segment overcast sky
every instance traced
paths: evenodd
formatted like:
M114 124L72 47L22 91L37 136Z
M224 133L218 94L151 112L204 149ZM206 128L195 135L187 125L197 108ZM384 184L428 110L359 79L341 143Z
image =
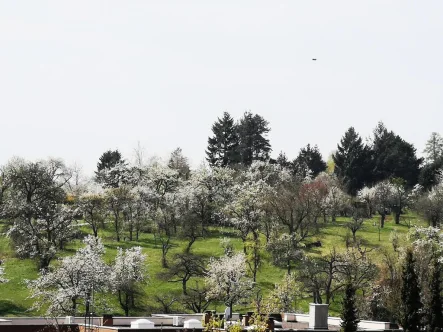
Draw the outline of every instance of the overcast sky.
M421 150L432 131L443 132L443 1L354 1L207 1L24 1L1 0L0 5L0 63L1 165L15 155L31 159L53 156L63 158L69 164L77 160L88 172L93 170L100 155L107 149L118 149L129 159L139 140L149 154L164 158L179 145L195 167L202 161L212 123L226 110L237 119L248 109L270 121L271 132L269 136L275 157L281 149L292 159L305 144L317 144L326 159L349 126L354 126L363 137L368 137L379 120Z

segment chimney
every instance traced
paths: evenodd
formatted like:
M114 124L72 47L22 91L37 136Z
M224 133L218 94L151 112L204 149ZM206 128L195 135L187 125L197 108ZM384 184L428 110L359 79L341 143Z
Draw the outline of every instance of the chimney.
M105 315L107 314L103 315L101 323L102 326L113 326L113 316L111 315Z
M309 310L309 329L322 330L328 330L328 304L320 304L310 303Z

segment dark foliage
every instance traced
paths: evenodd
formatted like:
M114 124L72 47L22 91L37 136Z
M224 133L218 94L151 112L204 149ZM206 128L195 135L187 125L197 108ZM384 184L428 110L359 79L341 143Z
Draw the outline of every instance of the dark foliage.
M421 330L422 324L422 310L423 306L420 297L420 288L417 275L415 271L415 260L413 257L412 251L408 251L407 254L405 263L402 274L402 287L401 291L402 311L401 323L405 331L412 332L417 332Z
M358 327L359 320L357 314L355 294L355 288L351 284L347 284L346 286L344 299L343 299L341 319L342 319L341 328L341 332L356 332Z
M335 164L334 172L341 180L345 186L348 193L354 195L367 184L371 182L371 177L370 173L371 165L371 154L369 148L363 144L362 139L352 126L350 127L342 138L337 147L337 151L332 157Z
M239 139L234 120L228 112L224 112L223 117L218 119L212 126L213 136L208 138L208 146L206 152L207 160L211 166L219 166L223 167L230 166L240 163L239 144Z

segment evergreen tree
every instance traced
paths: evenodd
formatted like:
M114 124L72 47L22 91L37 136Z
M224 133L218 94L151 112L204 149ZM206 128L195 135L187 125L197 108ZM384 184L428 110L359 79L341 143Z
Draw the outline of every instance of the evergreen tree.
M184 156L181 148L179 147L176 149L171 153L168 165L169 168L177 170L181 178L186 180L189 178L190 172L190 168L187 157Z
M363 144L362 139L352 126L350 127L342 138L337 147L337 151L332 156L334 164L334 172L343 182L349 194L354 195L367 184L371 182L370 170L370 150Z
M416 150L413 145L407 142L393 132L387 130L383 123L380 122L375 129L372 147L373 157L373 168L372 172L374 177L374 182L377 182L396 177L405 179L408 185L411 187L417 184L422 159L416 157Z
M442 309L443 311L442 300L441 273L439 263L435 259L430 286L431 296L431 301L429 307L427 311L429 325L427 330L433 332L439 331L443 331L443 318Z
M419 332L421 329L421 312L423 306L420 297L420 288L417 275L415 271L415 262L412 251L409 250L407 253L405 265L404 264L402 275L402 286L401 290L402 310L401 323L405 332Z
M299 171L304 170L308 170L312 177L316 177L320 173L325 171L327 167L326 162L323 161L322 156L317 146L311 147L309 143L306 147L301 149L297 158L294 160L293 165L295 173L299 173ZM303 176L307 176L304 173Z
M355 288L349 283L346 285L345 296L343 300L341 319L342 319L341 328L341 332L356 332L358 327L359 320L357 314L355 299Z
M443 157L443 139L439 133L433 132L430 137L426 144L425 148L423 152L425 153L426 157L426 161L429 163L435 163L435 162Z
M438 183L438 178L442 173L443 175L442 169L443 171L443 157L441 158L436 160L435 162L429 163L425 165L421 168L418 180L418 183L426 190L428 190Z
M278 156L276 160L275 159L275 164L277 164L284 168L290 168L292 164L288 159L285 153L281 151Z
M211 166L219 166L223 167L235 165L240 162L240 158L238 149L239 147L239 139L233 119L228 112L224 112L223 117L218 119L213 125L212 128L213 136L208 138L208 146L206 152L207 160Z
M241 162L246 166L251 165L253 161L258 160L265 161L269 159L269 154L272 150L269 141L266 137L270 130L268 122L264 118L259 115L254 115L250 112L245 112L243 116L237 124L237 130L240 142L240 152Z
M127 166L126 161L122 158L121 153L117 150L114 151L108 150L101 155L97 164L97 171L95 172L96 176L95 178L96 182L101 184L105 187L112 188L116 188L120 186L120 184L124 182L127 175Z

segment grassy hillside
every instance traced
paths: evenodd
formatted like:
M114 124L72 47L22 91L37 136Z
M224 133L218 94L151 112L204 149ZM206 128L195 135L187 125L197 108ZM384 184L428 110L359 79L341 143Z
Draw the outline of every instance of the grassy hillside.
M161 266L161 249L152 234L141 234L139 241L123 242L115 242L112 231L101 230L100 234L106 247L106 261L110 263L114 259L118 247L128 248L134 246L141 246L148 257L149 282L144 286L144 294L139 302L140 308L131 315L142 315L154 312L161 312L161 307L156 300L156 296L165 297L179 296L181 292L181 284L166 281L158 278L157 274L163 270ZM20 259L16 258L7 238L1 234L0 239L0 258L5 260L6 277L11 281L0 285L0 316L23 316L38 315L44 313L44 307L37 311L28 311L33 301L27 298L29 294L24 283L24 279L35 279L38 275L35 263L29 259ZM364 227L356 233L363 246L371 248L385 248L392 251L392 246L389 240L390 232L394 229L398 231L400 238L408 231L408 227L404 221L399 225L395 225L392 218L388 217L384 228L379 231L377 225L378 218L365 221ZM326 253L334 246L345 249L345 239L347 231L344 225L346 218L338 218L337 222L325 224L320 231L312 240L322 242L322 247L311 248L306 252L310 255L321 255ZM220 246L220 239L224 237L230 237L236 250L242 250L242 243L233 230L228 228L213 228L208 238L198 240L193 246L193 251L206 257L223 255L223 250ZM285 270L272 266L265 253L265 261L258 274L258 283L264 294L273 288L275 283L280 281L285 274ZM119 315L124 315L114 295L106 294L107 299L111 307L109 312ZM173 247L168 254L170 258L174 253L182 251L185 246L185 242L178 239L173 239ZM62 255L70 255L82 244L79 240L70 244ZM299 301L301 309L307 310L311 298L306 298ZM415 224L420 223L412 214L403 218L409 220L408 224ZM209 308L219 311L224 309L224 304L214 304ZM332 314L339 309L339 303L332 303L330 309ZM371 253L376 262L380 260L378 251L374 249ZM174 306L174 310L181 311L185 310L178 301ZM88 233L88 229L83 227L82 232ZM236 312L243 308L235 307ZM190 286L194 283L191 279ZM96 298L97 303L101 298Z

